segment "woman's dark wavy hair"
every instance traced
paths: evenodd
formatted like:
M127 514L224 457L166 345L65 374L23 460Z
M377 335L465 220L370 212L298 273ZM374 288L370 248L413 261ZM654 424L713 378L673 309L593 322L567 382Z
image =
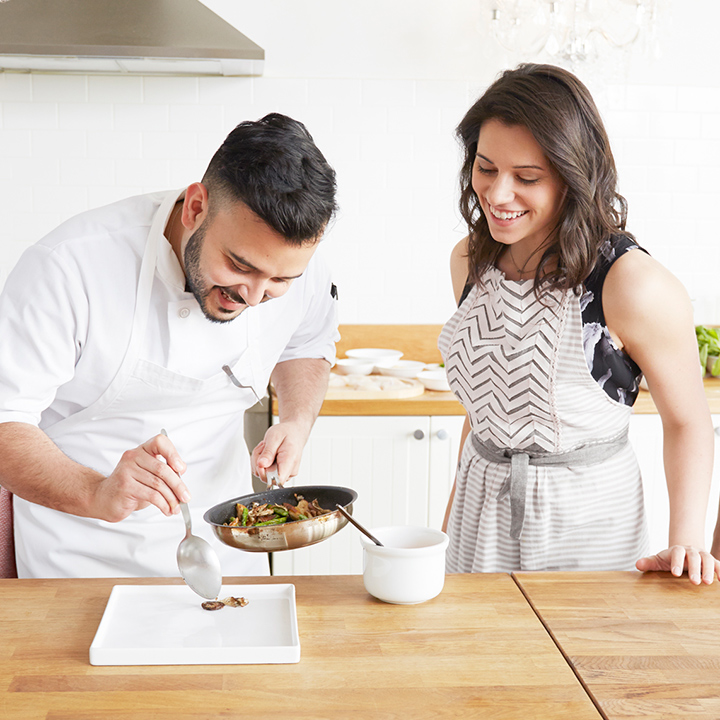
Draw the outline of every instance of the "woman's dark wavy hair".
M568 189L560 219L541 258L535 277L536 293L543 286L566 289L577 288L591 272L596 262L600 245L611 235L620 233L633 237L625 231L628 203L617 191L617 173L608 138L598 110L587 88L570 72L552 65L523 64L512 70L505 71L470 108L456 129L456 136L463 146L465 154L460 176L460 211L469 228L469 280L477 282L487 267L495 263L505 246L493 239L471 184L480 128L486 120L495 119L509 126L524 126L530 131Z
M289 243L298 246L319 240L329 222L337 210L335 171L327 162L303 124L282 114L272 113L257 121L245 121L236 126L212 158L202 180L207 188L210 201L210 213L216 212L219 206L228 201L241 201Z

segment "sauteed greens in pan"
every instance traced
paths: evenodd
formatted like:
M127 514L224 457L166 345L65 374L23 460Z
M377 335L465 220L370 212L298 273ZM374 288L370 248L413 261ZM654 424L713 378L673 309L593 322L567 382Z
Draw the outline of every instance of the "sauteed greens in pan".
M288 522L307 519L327 514L333 511L322 508L318 503L317 499L309 502L301 495L296 494L297 506L287 502L280 504L253 502L249 508L241 503L235 503L236 515L223 525L231 527L254 527L278 525Z

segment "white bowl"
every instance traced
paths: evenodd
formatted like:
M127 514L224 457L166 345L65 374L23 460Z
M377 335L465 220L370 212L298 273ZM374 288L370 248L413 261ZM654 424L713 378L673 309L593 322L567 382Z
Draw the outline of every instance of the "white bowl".
M346 354L348 358L361 358L368 361L372 361L376 368L392 366L402 357L403 353L397 350L376 348L360 348L347 350Z
M336 360L334 368L337 373L345 375L355 374L358 375L368 375L374 370L374 362L359 358L347 358Z
M425 364L419 361L403 360L396 361L396 363L389 367L378 367L378 372L383 375L404 378L414 378L418 376L420 372L426 368Z
M437 370L427 370L420 373L417 377L427 390L442 391L450 391L450 387L447 380L445 369L441 369Z
M369 530L384 546L379 546L363 535L359 538L363 548L364 564L363 579L366 590L377 599L394 604L417 604L438 596L443 589L445 577L445 554L449 539L445 533L431 528L410 526L391 526Z

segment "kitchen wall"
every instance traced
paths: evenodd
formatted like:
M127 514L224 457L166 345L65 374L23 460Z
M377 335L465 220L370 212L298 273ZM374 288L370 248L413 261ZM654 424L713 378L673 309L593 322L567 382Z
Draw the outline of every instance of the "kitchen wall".
M490 37L482 0L365 0L361 3L323 0L204 0L208 6L266 49L265 74L256 78L132 77L0 73L0 287L22 250L71 214L133 194L184 185L199 179L209 158L229 130L239 121L279 110L303 120L338 173L341 211L322 249L333 265L341 299L341 320L346 323L440 323L453 311L447 257L464 232L456 207L457 150L452 131L466 109L499 70L520 58L501 50ZM622 190L630 202L630 226L643 244L684 282L694 302L697 322L720 322L720 246L715 216L720 199L717 178L720 161L720 93L713 31L720 23L720 5L713 0L667 0L658 32L659 57L632 50L625 65L611 59L577 71L594 92L608 126L618 162Z

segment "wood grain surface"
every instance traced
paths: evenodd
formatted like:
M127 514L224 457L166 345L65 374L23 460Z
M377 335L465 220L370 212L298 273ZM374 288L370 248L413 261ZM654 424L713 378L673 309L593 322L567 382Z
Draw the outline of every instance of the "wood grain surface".
M415 379L403 378L389 378L398 386L382 390L378 386L372 389L343 386L331 386L327 389L325 400L363 400L396 399L415 397L422 395L425 389L421 382ZM371 381L380 381L389 379L379 375L359 376L363 378L371 378ZM341 380L347 379L348 376L338 375Z
M567 656L608 720L718 720L720 716L720 582L707 586L692 586L686 577L679 579L665 573L579 573L517 573L516 579L547 627Z
M720 414L720 378L710 376L706 376L703 380L703 384L708 405L711 413L716 414ZM637 414L657 414L657 409L649 392L641 389L632 411Z
M473 718L492 720L597 720L601 717L510 575L449 575L442 595L421 605L395 606L376 601L364 591L361 576L226 579L226 583L287 582L295 583L302 657L300 663L288 665L94 667L88 663L88 651L113 585L123 583L179 583L164 579L0 580L0 717L18 720L199 720L225 718L287 717L296 720L426 720Z
M420 361L427 363L441 363L442 359L437 344L442 325L438 324L405 324L399 325L363 324L340 324L339 329L341 338L336 345L337 358L345 357L345 352L350 349L363 348L381 348L398 350L403 352L403 359Z

